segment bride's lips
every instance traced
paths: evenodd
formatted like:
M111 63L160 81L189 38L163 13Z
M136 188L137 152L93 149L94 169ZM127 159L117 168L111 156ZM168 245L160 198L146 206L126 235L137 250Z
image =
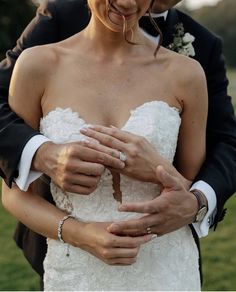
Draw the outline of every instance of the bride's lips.
M121 13L111 10L110 12L117 18L121 19L126 18L124 19L129 20L135 16L136 16L137 12L125 13L123 13L119 12Z

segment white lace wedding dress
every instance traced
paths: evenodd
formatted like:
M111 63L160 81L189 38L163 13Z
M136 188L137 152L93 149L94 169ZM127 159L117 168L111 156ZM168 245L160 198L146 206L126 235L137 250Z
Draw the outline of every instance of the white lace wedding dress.
M141 246L137 262L130 266L110 266L88 253L78 248L69 247L70 257L66 256L68 245L62 243L57 240L48 239L48 251L44 263L45 273L44 278L45 290L114 290L176 290L200 290L200 283L198 259L199 255L190 228L187 226L175 232L156 238L145 245ZM130 117L122 129L131 132L143 136L153 144L160 154L170 161L173 160L181 121L178 110L161 101L146 102L131 112ZM113 197L112 176L107 169L103 175L98 187L92 194L88 196L65 193L51 182L51 189L53 197L58 207L71 213L84 221L111 221L119 219L125 219L137 216L137 214L122 213L117 211L117 202ZM87 124L78 114L69 109L56 108L41 120L41 132L56 143L63 143L80 140L84 137L80 132L80 128ZM158 195L160 189L156 184L141 182L121 175L121 187L123 202L142 201L150 200Z

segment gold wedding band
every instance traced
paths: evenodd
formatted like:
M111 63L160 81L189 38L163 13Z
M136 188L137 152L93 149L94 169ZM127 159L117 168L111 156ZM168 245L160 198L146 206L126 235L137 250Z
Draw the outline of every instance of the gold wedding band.
M146 228L147 234L151 234L152 233L151 228L152 227L148 227Z

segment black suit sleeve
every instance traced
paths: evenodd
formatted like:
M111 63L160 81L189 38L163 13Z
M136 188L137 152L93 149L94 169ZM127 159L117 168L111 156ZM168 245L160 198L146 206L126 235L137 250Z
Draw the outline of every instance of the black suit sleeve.
M212 223L216 226L218 222L223 219L224 213L223 208L226 201L236 190L236 121L234 116L234 112L231 100L227 93L228 80L226 76L225 62L222 53L222 44L220 39L216 38L215 42L212 48L211 56L206 71L208 85L209 103L209 109L207 127L207 158L197 178L207 182L213 188L216 193L217 199L217 213Z
M11 186L13 179L18 176L17 167L24 147L30 138L39 133L35 131L24 123L25 122L10 110L8 103L8 92L11 76L16 60L24 49L38 45L55 42L58 40L58 27L56 21L56 13L53 1L49 2L45 1L38 9L35 17L26 28L20 37L15 48L6 52L6 57L0 64L0 174L5 180L8 185Z

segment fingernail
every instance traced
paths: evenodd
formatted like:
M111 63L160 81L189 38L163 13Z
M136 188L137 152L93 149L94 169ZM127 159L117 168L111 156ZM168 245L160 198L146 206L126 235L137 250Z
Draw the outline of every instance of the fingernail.
M89 139L85 138L81 138L81 140L80 141L85 143L88 144L91 142Z
M119 229L119 225L115 223L114 223L108 227L109 229L110 230L115 231Z
M125 207L120 203L119 204L121 205L118 206L118 210L121 211L125 211Z
M93 129L94 127L94 126L90 124L86 124L82 126L81 130L85 132L89 129Z
M82 127L80 130L80 132L85 133L89 130L85 127Z
M118 128L112 125L109 126L112 128L118 129Z
M155 235L154 233L151 238L151 240L158 238L157 237L156 233Z

